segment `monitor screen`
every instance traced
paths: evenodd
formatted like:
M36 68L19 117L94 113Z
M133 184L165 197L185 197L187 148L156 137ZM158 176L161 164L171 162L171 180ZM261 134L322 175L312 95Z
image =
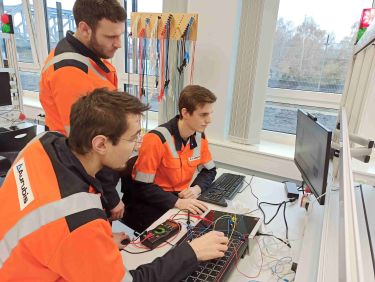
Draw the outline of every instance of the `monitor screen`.
M315 117L301 110L298 110L297 117L297 125L294 161L302 175L303 179L310 188L312 193L318 198L318 202L322 205L324 204L325 195L326 190L329 162L329 157L331 145L332 132L317 121Z
M0 106L5 106L12 105L11 91L10 82L10 76L8 72L1 72L0 70Z

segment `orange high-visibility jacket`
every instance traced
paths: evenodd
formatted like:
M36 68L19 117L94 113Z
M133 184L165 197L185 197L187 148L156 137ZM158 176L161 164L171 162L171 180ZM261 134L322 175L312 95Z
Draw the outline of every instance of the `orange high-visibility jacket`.
M103 210L100 197L101 188L99 182L94 178L88 175L81 164L68 148L64 136L55 132L48 132L30 142L17 158L9 172L0 190L0 281L112 281L131 280L131 275L125 275L125 270L120 253L112 238L111 227Z
M134 180L145 183L152 183L157 185L165 191L172 192L178 192L188 188L193 181L195 176L199 174L202 169L210 170L216 168L208 146L208 142L203 133L197 132L189 138L189 142L183 147L182 142L177 126L178 116L167 123L151 131L145 135L140 149L138 158L134 166L133 173ZM200 187L203 189L208 187ZM210 182L215 178L213 177Z
M40 85L40 101L46 114L45 122L49 129L53 131L58 131L68 136L70 120L69 120L71 105L81 96L85 95L95 89L105 87L111 90L117 89L117 77L115 69L108 61L101 59L74 37L72 32L68 32L65 38L60 41L55 48L49 55L42 71Z

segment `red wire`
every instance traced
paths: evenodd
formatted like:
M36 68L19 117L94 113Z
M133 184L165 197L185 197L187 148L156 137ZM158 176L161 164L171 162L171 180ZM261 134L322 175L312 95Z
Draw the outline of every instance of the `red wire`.
M190 77L190 84L193 84L193 77L194 69L195 55L195 51L196 43L197 42L193 41L193 45L192 58L191 68Z
M139 38L139 97L142 97L143 79L143 63L142 65L143 59L143 39L145 34L145 30L144 28L140 31Z
M214 222L204 217L202 217L198 215L190 214L190 218L191 217L199 219L206 221L210 223L212 223ZM180 217L180 215L183 216L188 216L188 214L178 214Z

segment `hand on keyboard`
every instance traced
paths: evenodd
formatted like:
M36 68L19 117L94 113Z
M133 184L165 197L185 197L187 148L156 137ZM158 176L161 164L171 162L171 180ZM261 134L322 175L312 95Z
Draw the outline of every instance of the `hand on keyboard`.
M175 202L175 207L181 210L188 210L194 214L201 214L205 211L207 210L207 206L202 202L198 200L194 199L178 199L176 203Z
M190 245L194 251L197 257L198 261L203 261L223 257L228 248L227 244L229 241L227 237L225 237L223 232L211 231L204 235L191 241Z
M186 199L194 199L198 198L201 193L201 189L198 185L194 185L196 186L190 187L182 191L178 194L179 198Z

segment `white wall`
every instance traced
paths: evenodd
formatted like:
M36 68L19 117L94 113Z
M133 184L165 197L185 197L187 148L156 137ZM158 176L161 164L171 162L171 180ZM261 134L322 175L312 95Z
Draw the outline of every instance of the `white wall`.
M194 79L193 83L201 85L211 90L218 98L214 110L213 121L206 132L210 139L225 140L227 134L230 117L235 65L237 47L238 43L238 34L240 17L241 1L237 0L226 1L208 0L189 0L188 5L187 13L199 13L198 24L198 31L195 56Z

